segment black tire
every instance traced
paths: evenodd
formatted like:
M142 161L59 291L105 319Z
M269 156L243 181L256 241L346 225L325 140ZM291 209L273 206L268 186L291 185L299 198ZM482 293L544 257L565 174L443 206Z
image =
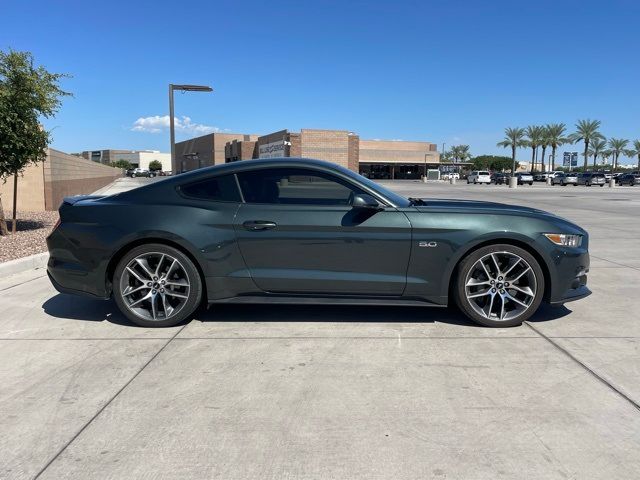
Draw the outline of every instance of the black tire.
M121 259L116 267L113 278L113 297L121 313L135 324L144 327L169 327L177 325L189 320L202 301L203 289L201 277L197 269L189 257L179 250L167 245L150 243L133 248ZM179 311L165 320L148 320L141 317L131 311L123 299L120 289L120 280L127 265L135 258L143 254L154 252L166 254L178 260L183 266L190 285L188 297Z
M529 182L529 185L532 186L533 184L533 182Z
M459 309L471 320L481 325L489 327L508 327L519 326L536 312L543 298L545 287L544 275L538 262L530 253L523 249L509 244L497 244L480 248L470 253L459 263L453 287L453 292L454 300ZM497 252L508 252L517 255L527 262L533 271L536 281L537 287L536 294L528 309L521 313L518 317L508 320L502 321L491 320L477 313L473 308L466 297L465 288L465 280L470 271L479 259L491 253Z

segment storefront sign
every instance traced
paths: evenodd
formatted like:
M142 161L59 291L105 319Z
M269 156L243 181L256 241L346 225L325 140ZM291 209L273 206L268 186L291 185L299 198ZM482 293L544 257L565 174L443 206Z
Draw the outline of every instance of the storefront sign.
M284 139L280 141L264 144L259 146L259 158L274 158L285 157L285 144Z

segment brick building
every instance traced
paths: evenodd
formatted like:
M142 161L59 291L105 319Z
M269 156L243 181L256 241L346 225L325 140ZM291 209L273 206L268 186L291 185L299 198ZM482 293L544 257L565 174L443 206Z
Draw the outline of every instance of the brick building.
M235 161L263 158L298 157L313 158L332 162L372 178L418 178L426 172L427 168L438 168L440 156L434 143L413 141L361 140L358 134L344 130L302 129L299 133L282 130L265 135L224 134L214 133L175 144L177 168L173 170L179 172L201 167Z

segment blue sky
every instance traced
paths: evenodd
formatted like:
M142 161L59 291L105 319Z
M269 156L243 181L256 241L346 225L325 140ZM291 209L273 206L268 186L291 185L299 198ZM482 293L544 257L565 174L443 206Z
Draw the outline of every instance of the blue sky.
M469 144L473 154L509 153L495 146L505 127L563 121L571 128L580 117L600 119L605 136L640 139L640 66L638 62L640 1L625 1L390 1L243 2L239 1L121 2L3 0L0 15L0 49L31 50L39 63L51 70L74 75L63 84L75 97L66 100L58 116L45 124L53 129L54 147L69 152L100 148L169 149L168 134L160 117L168 115L167 84L172 83L212 84L213 94L191 93L176 95L176 114L180 119L179 140L216 128L232 132L264 134L280 129L329 128L352 130L364 138L396 139ZM522 151L518 158L528 159L528 152Z

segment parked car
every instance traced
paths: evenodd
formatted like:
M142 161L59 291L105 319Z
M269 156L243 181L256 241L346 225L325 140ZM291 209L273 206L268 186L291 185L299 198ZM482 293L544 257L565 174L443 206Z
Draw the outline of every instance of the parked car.
M587 186L598 185L602 187L606 184L606 179L604 173L590 172L583 172L578 175L578 185L583 185Z
M155 171L151 171L144 169L138 168L134 168L136 169L128 170L127 172L127 176L129 176L133 178L138 177L148 177L152 178L156 176L156 172Z
M314 160L289 158L236 162L199 169L111 196L81 196L65 198L59 210L60 220L47 239L50 255L47 272L55 288L64 293L85 294L102 299L114 298L117 306L130 321L146 327L169 327L188 320L202 303L294 303L447 306L451 298L470 319L488 327L517 326L532 315L542 303L562 304L591 294L586 284L589 261L587 232L570 221L534 208L488 202L405 198L337 164Z
M534 174L533 173L533 177L534 181L546 181L546 179L548 175L548 173L544 172L539 172Z
M472 171L467 178L467 184L471 183L475 184L480 183L486 183L488 186L491 182L491 174L487 171Z
M571 172L557 172L555 176L553 177L552 181L552 185L560 185L565 186L570 184L576 186L578 182L578 174Z
M510 174L502 173L495 173L491 175L491 181L497 185L502 184L509 184Z
M519 185L523 185L526 183L530 184L528 185L533 185L533 175L529 172L518 172L516 173L517 183Z
M640 174L626 173L628 174L621 175L616 181L617 184L622 185L627 185L631 186L640 185Z

